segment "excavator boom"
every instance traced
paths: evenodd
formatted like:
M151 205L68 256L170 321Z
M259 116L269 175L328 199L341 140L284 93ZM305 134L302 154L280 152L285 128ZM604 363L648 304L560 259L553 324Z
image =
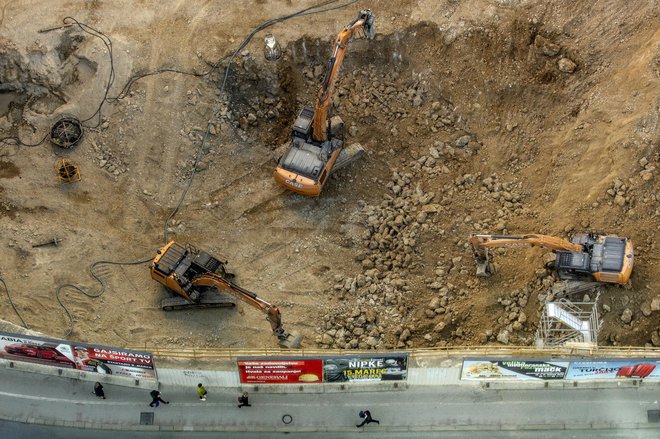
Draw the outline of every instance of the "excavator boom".
M333 47L333 54L329 61L322 87L319 91L314 113L313 124L313 140L320 142L325 142L328 138L328 129L327 125L328 117L328 109L331 101L336 79L340 70L349 44L355 33L363 30L368 39L372 39L375 35L374 24L374 14L369 10L364 10L359 13L359 17L345 27L346 28L340 32L335 40Z
M299 348L302 340L301 336L287 333L282 326L281 314L278 308L260 298L255 294L227 280L216 274L209 273L196 276L191 283L195 287L212 287L223 291L259 310L266 314L266 319L270 322L273 333L278 337L279 342L282 347L291 348Z
M473 235L470 239L471 244L475 252L483 252L486 248L491 247L520 246L536 246L555 251L560 250L577 252L582 251L582 246L563 239L541 234L528 234L526 235Z

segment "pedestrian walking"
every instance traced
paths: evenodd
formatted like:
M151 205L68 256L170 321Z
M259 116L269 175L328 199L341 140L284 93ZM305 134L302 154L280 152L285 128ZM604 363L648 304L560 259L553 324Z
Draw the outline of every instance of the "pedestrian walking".
M246 391L242 393L242 394L238 399L239 403L238 407L240 408L241 407L246 406L250 407L251 405L248 400L248 392Z
M365 410L359 412L359 417L363 419L362 423L355 426L359 428L367 424L374 422L378 424L379 424L379 421L372 418L370 411L365 409Z
M200 400L205 401L206 401L206 396L208 392L207 391L204 387L202 383L199 383L197 387L197 393L199 397Z
M152 398L152 402L148 405L151 407L159 407L161 402L165 404L169 404L169 401L164 401L160 392L156 390L152 390L150 394Z
M96 382L94 386L94 390L93 393L98 397L104 399L106 399L104 392L103 387L100 382Z

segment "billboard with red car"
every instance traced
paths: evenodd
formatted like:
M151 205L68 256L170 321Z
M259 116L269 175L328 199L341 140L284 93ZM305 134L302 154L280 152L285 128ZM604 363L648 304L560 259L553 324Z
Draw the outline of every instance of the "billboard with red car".
M80 343L0 332L0 357L12 361L20 361L99 373L133 378L156 379L156 374L153 362L153 357L150 353L102 346L89 345Z
M654 378L660 378L660 359L655 358L653 359L626 359L588 360L572 361L565 377L566 380L593 380L597 379Z

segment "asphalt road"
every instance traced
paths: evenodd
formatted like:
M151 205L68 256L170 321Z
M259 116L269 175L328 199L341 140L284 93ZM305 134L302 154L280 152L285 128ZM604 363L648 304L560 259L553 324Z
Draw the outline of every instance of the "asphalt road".
M114 439L118 437L129 439L245 439L253 438L260 439L304 439L313 437L315 439L366 439L370 438L387 439L467 439L581 439L585 438L594 439L658 439L658 430L560 430L550 431L546 430L530 431L486 431L478 432L472 431L401 433L371 432L337 433L256 433L252 432L244 433L231 432L227 433L192 432L122 432L78 429L74 428L55 427L0 421L0 436L4 439L23 439L27 437L34 439L87 439L91 437L98 439Z
M288 432L287 437L333 437L372 436L381 438L394 437L477 437L475 431L483 431L486 437L514 437L511 432L524 430L537 431L560 430L561 437L660 437L660 423L649 423L648 410L659 410L660 383L629 384L589 387L536 387L509 385L503 389L477 385L415 386L395 391L365 392L296 393L297 387L287 394L251 393L252 408L237 408L238 388L209 388L208 402L198 401L195 388L185 386L162 386L163 397L172 403L155 409L149 407L149 390L105 385L107 400L97 399L92 393L92 383L68 378L30 373L0 368L0 419L70 427L139 429L141 416L153 414L153 427L162 430L155 433L139 433L136 437L168 437L166 431L216 431L207 437L281 437ZM5 422L1 427L8 430L0 438L33 436L46 428ZM364 431L357 430L358 412L367 407L382 424L368 425ZM94 437L131 437L128 432L99 432ZM206 437L202 434L181 433L171 437ZM286 413L293 419L290 424L283 423L282 418ZM579 436L578 430L590 430L588 436ZM59 437L57 432L49 432L47 437ZM90 430L83 430L81 434L89 435ZM222 436L218 432L229 432Z

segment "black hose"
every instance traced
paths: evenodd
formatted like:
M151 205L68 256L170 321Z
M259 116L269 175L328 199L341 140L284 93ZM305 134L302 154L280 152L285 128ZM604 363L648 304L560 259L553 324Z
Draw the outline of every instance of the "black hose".
M25 321L16 307L12 300L9 289L7 285L2 277L0 277L0 283L2 283L6 291L9 302L14 311L21 321L23 325L24 328L29 329L29 328Z
M98 115L98 121L96 125L86 128L96 128L101 125L101 110L108 97L109 91L113 84L115 79L115 74L113 54L112 41L108 36L86 24L80 22L72 17L68 16L63 19L64 24L70 24L66 21L73 21L80 29L88 34L100 39L106 47L108 51L110 69L108 78L103 97L96 110L92 115L85 119L81 120L82 124L89 121Z
M204 146L208 138L210 131L210 123L208 123L206 131L203 140L197 152L190 176L176 206L172 211L165 221L164 226L164 243L167 244L168 242L168 226L169 222L178 211L183 202L192 183L194 177L196 173L198 164L202 154Z
M66 313L69 320L69 328L62 338L67 338L73 331L74 326L73 321L73 317L71 313L61 300L60 295L61 290L65 288L70 288L81 293L90 298L97 298L104 294L106 286L103 280L94 272L94 268L100 265L106 264L107 265L137 265L147 263L152 261L152 256L146 259L137 261L122 262L101 260L91 264L89 268L91 276L102 286L99 292L92 293L79 286L72 284L63 284L58 287L56 291L56 298L61 307L63 308Z

